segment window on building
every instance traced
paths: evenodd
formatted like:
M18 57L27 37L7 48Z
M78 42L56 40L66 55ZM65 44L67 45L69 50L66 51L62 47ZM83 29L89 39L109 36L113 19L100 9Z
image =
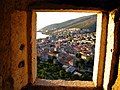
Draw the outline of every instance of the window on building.
M36 12L37 14L37 28L36 33L37 57L37 76L42 79L55 80L77 80L88 81L92 81L93 73L94 60L95 52L96 32L97 17L97 13L91 13L73 12Z

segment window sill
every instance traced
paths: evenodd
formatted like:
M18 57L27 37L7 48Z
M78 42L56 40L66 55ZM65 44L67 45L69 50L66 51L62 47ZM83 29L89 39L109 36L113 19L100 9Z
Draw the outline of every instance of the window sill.
M93 82L91 81L80 81L78 80L72 81L58 80L51 80L39 79L40 78L36 79L36 80L33 85L34 86L44 86L48 87L46 86L52 87L50 86L55 87L69 87L67 88L71 87L84 88L86 89L89 88L92 90L95 89L95 86Z

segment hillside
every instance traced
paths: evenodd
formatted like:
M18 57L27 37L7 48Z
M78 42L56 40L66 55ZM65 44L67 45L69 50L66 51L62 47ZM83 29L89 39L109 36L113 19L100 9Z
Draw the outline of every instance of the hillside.
M97 16L95 15L92 15L88 16L80 17L78 18L69 20L61 23L57 23L49 25L45 27L40 30L39 31L46 34L47 31L47 34L55 31L63 28L69 29L70 28L76 28L85 29L89 29L90 31L88 32L92 32L96 30L96 24Z

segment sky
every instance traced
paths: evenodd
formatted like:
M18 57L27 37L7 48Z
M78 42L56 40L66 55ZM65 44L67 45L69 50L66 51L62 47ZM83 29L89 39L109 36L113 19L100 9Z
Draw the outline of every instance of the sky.
M37 23L36 21L37 25L37 31L41 29L46 26L57 23L60 23L68 20L73 19L84 16L92 15L96 13L88 13L74 12L36 12L37 14Z

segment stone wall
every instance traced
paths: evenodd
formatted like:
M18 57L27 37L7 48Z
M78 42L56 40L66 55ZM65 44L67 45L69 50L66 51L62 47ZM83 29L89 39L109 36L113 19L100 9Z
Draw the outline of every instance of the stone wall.
M11 77L13 80L13 85L15 90L20 90L22 86L23 87L25 85L27 85L28 81L28 68L27 53L27 29L26 24L27 26L27 20L26 22L27 15L25 11L14 11L11 15L11 61L12 59L11 64Z
M34 38L32 37L33 31L35 30L34 27L35 27L33 21L35 21L34 17L33 19L32 17L32 14L35 18L35 14L28 10L34 6L34 3L31 2L37 1L35 0L1 0L0 3L1 3L0 8L0 51L0 90L19 90L23 87L27 85L28 83L32 83L35 81L36 73L34 75L33 73L36 68L37 67L34 67L36 63L34 60L36 59L35 55L36 55L33 51L35 51L36 50L34 46L33 49L32 46L33 44L35 46ZM70 4L69 7L71 10L71 7L79 9L79 4L66 3L65 5L62 1L62 4L58 3L55 5L53 6L59 9L61 9L60 6L64 7L65 9L66 4ZM115 84L114 85L113 89L115 90L119 90L120 86L120 70ZM104 7L106 6L102 7L102 4L98 2L94 2L96 3L91 4L91 6L96 7L95 9L104 9L108 10L108 8ZM42 4L41 8L50 8L45 3L48 1L50 2L52 0L46 0L45 0L44 4ZM113 40L115 35L111 35L113 34L111 32L110 38L112 38L110 41L108 44L109 47L110 45L109 43L112 43L115 41ZM54 87L58 89L53 89L55 90L62 90L66 90L67 87ZM52 89L54 88L52 87L46 87L40 86L39 89L43 89L46 90L50 88ZM85 5L85 3L81 3L81 4L83 7L88 5L89 4L88 0L87 1ZM68 88L68 90L75 90L77 89L73 87L72 88ZM105 57L107 58L113 58L109 56ZM31 37L28 37L28 34L32 36ZM29 17L32 18L30 21L29 18ZM91 9L90 6L87 8ZM31 47L32 49L32 51L30 50ZM100 5L99 7L96 6ZM80 89L81 88L76 88L78 89ZM111 50L107 51L110 52L110 51ZM49 4L52 5L54 4ZM115 67L110 67L113 68ZM44 0L40 0L42 1ZM30 8L29 6L30 4Z
M0 60L0 89L2 86L2 90L20 90L23 86L27 85L28 81L28 74L27 50L27 29L26 25L27 21L27 15L25 10L26 8L26 1L24 0L24 2L20 2L15 0L4 0L1 1L0 12L0 26L1 24L0 31L0 55L1 59ZM21 10L16 10L17 8L21 8ZM22 48L23 46L23 50L19 50Z

